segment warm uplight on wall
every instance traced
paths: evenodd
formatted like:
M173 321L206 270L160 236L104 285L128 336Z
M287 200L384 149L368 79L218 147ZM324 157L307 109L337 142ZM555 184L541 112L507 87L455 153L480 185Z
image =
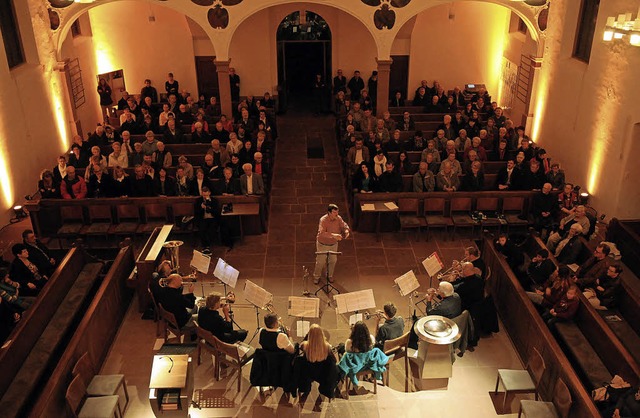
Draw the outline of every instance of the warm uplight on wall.
M12 183L9 170L7 163L8 159L8 153L4 150L0 148L0 186L2 190L2 206L5 208L9 208L14 203L13 194Z
M607 20L603 36L603 40L606 42L610 42L614 40L623 40L634 46L640 46L640 8L634 21L632 18L632 13L621 14L616 17L608 17Z
M97 71L98 74L104 74L116 70L114 52L112 45L113 39L113 29L104 20L100 14L99 8L93 8L88 11L91 24L93 45L95 53L95 59Z
M61 85L58 81L61 76L59 72L53 72L50 74L49 85L50 104L51 106L52 112L58 133L58 138L60 146L60 150L65 150L69 147L68 138L66 112L63 103L64 93Z

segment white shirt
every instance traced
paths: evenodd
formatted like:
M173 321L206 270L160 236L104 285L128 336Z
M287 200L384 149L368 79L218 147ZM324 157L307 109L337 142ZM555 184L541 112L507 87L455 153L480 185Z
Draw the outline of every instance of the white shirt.
M253 194L253 188L252 181L253 173L251 176L247 176L247 194Z

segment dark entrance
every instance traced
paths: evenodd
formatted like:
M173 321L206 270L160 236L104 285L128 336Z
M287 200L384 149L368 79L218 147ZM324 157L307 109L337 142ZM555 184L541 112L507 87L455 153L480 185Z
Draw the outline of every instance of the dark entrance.
M212 96L216 96L219 100L219 95L218 78L214 61L215 57L211 56L195 56L195 62L196 70L199 95L204 95L207 101Z
M328 26L322 18L314 13L308 11L303 13L302 20L300 12L295 12L285 18L279 26L277 35L278 51L278 80L281 105L283 109L292 108L303 110L310 110L315 109L314 100L322 100L324 110L329 110L331 71L331 34ZM314 84L317 74L321 75L326 87L323 91L314 90Z

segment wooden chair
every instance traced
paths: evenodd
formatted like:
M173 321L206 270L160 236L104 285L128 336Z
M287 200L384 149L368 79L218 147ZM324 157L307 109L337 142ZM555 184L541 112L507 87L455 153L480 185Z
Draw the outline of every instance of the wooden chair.
M140 211L137 205L129 203L125 203L116 205L116 217L117 223L113 225L109 232L116 235L135 236L135 235L140 224Z
M445 229L445 235L448 231L448 227L453 225L451 218L446 213L446 200L443 198L426 198L424 201L424 207L423 212L426 223L427 233L427 240L429 240L429 235L430 229L440 227Z
M72 416L76 418L108 418L112 417L119 418L123 418L119 413L118 404L119 396L115 395L111 396L91 397L86 397L86 387L80 375L77 375L71 382L66 392L65 400Z
M195 211L194 204L190 202L180 202L178 203L173 203L171 207L172 209L173 222L172 222L175 226L171 233L182 234L189 234L195 237L194 232L197 232L197 226L193 220L187 228L183 227L182 223L183 217L189 217L193 218L195 215Z
M387 369L383 374L383 382L388 388L389 384L390 364L395 361L401 358L404 358L405 372L405 392L409 392L409 359L407 354L410 335L410 331L395 339L385 341L383 349L384 353L389 356L389 360L387 364Z
M112 215L111 206L100 204L90 204L88 207L88 224L83 227L81 231L81 235L92 236L104 236L105 240L109 237L108 233L112 224Z
M123 417L129 402L129 397L124 374L102 375L96 375L90 361L88 352L85 352L78 360L74 366L72 373L73 377L80 377L86 386L86 394L90 397L96 397L117 395L119 399L117 405L121 417ZM121 405L119 393L121 387L123 391L125 400L124 405Z
M166 325L163 324L163 320L160 315L159 310L159 308L152 291L151 291L150 287L147 287L147 290L154 309L154 321L156 324L156 337L160 336L161 334L161 330L165 329ZM154 280L156 279L151 279Z
M195 328L185 328L187 327L180 328L175 317L173 313L166 311L162 306L162 304L157 304L158 311L163 323L163 336L165 343L168 341L168 331L171 331L178 339L182 344L184 335L189 337L195 333Z
M144 212L144 222L138 226L136 233L140 235L150 235L156 227L161 227L169 223L168 213L168 206L164 203L157 203L146 205L142 208Z
M501 229L502 223L496 216L500 214L499 211L499 197L478 197L476 200L476 211L483 212L486 216L488 213L493 215L492 217L488 217L482 220L481 223L482 228L498 228L498 235Z
M476 222L471 218L470 214L472 210L472 206L473 202L471 197L452 197L450 201L451 208L450 211L453 224L453 235L454 237L458 227L463 228L470 228L473 236L475 230Z
M525 201L526 201L524 197L504 197L502 204L502 212L507 223L507 227L508 231L511 227L527 227L529 222L525 219L523 219L525 213L524 209Z
M201 365L201 354L203 349L209 352L213 357L213 364L215 372L219 371L217 366L220 354L216 348L216 343L214 337L212 333L202 328L196 323L196 333L198 337L197 365ZM219 375L215 374L216 380L219 380Z
M536 418L567 418L572 404L571 394L568 388L562 379L563 378L558 378L554 390L552 402L548 402L525 400L520 401L520 408L518 418L523 414L527 417Z
M58 239L60 247L62 249L62 239L67 238L76 239L81 235L81 231L84 225L84 221L83 206L70 205L68 206L60 206L60 216L62 224L55 234Z
M426 225L426 220L419 215L419 200L416 198L400 198L398 201L398 216L400 224L400 230L414 229L417 230L417 239L419 242L421 228Z
M499 385L501 381L505 390L505 394L503 402L502 411L504 413L506 405L506 401L509 393L535 393L535 399L538 400L538 389L546 367L544 360L537 349L533 348L527 365L526 370L498 369L498 373L494 395L497 395Z
M211 335L215 343L215 347L219 354L216 363L216 376L217 380L220 380L220 370L221 364L225 364L230 368L238 370L238 382L237 386L238 394L241 390L242 374L242 367L249 363L254 358L255 351L252 347L243 344L242 347L246 347L249 349L245 352L240 348L241 344L230 344L223 342L216 337Z

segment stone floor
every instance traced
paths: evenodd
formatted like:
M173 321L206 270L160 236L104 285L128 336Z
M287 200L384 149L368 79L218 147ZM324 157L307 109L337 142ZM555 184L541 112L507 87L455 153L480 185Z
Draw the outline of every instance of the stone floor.
M248 236L231 251L216 248L213 255L224 259L241 272L235 291L239 300L234 309L236 322L252 334L261 323L263 312L256 313L243 298L244 282L250 280L272 293L274 309L283 317L283 322L293 328L296 319L287 315L288 296L300 296L305 288L302 282L303 266L313 269L317 222L329 203L338 203L343 217L348 220L346 201L333 132L333 119L326 117L311 118L288 115L279 119L280 132L271 199L269 232L260 236ZM403 367L397 363L392 366L390 387L378 387L377 396L371 392L329 402L320 398L316 388L304 403L285 398L279 389L262 401L257 390L248 384L249 366L242 371L242 392L237 392L237 374L231 374L217 383L213 377L212 360L206 357L196 371L194 397L203 409L191 408L190 417L291 417L308 416L331 417L425 416L436 417L497 417L489 392L493 390L498 368L523 368L507 335L501 332L482 339L475 352L468 352L453 365L453 376L446 387L404 394ZM336 287L342 292L373 288L378 308L386 301L393 301L399 308L399 314L406 318L411 314L409 302L392 287L394 278L412 269L416 272L424 290L430 286L420 261L437 250L447 263L462 257L464 247L473 244L468 240L444 241L435 236L430 242L416 241L413 235L394 233L384 234L378 243L374 234L353 232L353 238L340 243L340 256L335 273ZM155 323L141 319L134 301L119 332L103 369L103 373L125 373L132 398L125 417L152 417L147 395L152 355L163 342L155 339ZM348 317L336 313L335 304L329 305L329 298L321 291L321 315L313 320L327 330L331 343L336 344L344 341L349 334ZM306 136L323 137L325 159L306 159ZM186 245L181 252L182 265L188 265L190 249ZM511 411L517 411L518 397L510 401ZM307 289L314 293L316 287L310 282ZM366 390L372 390L371 383L363 383ZM367 324L374 329L374 319Z

